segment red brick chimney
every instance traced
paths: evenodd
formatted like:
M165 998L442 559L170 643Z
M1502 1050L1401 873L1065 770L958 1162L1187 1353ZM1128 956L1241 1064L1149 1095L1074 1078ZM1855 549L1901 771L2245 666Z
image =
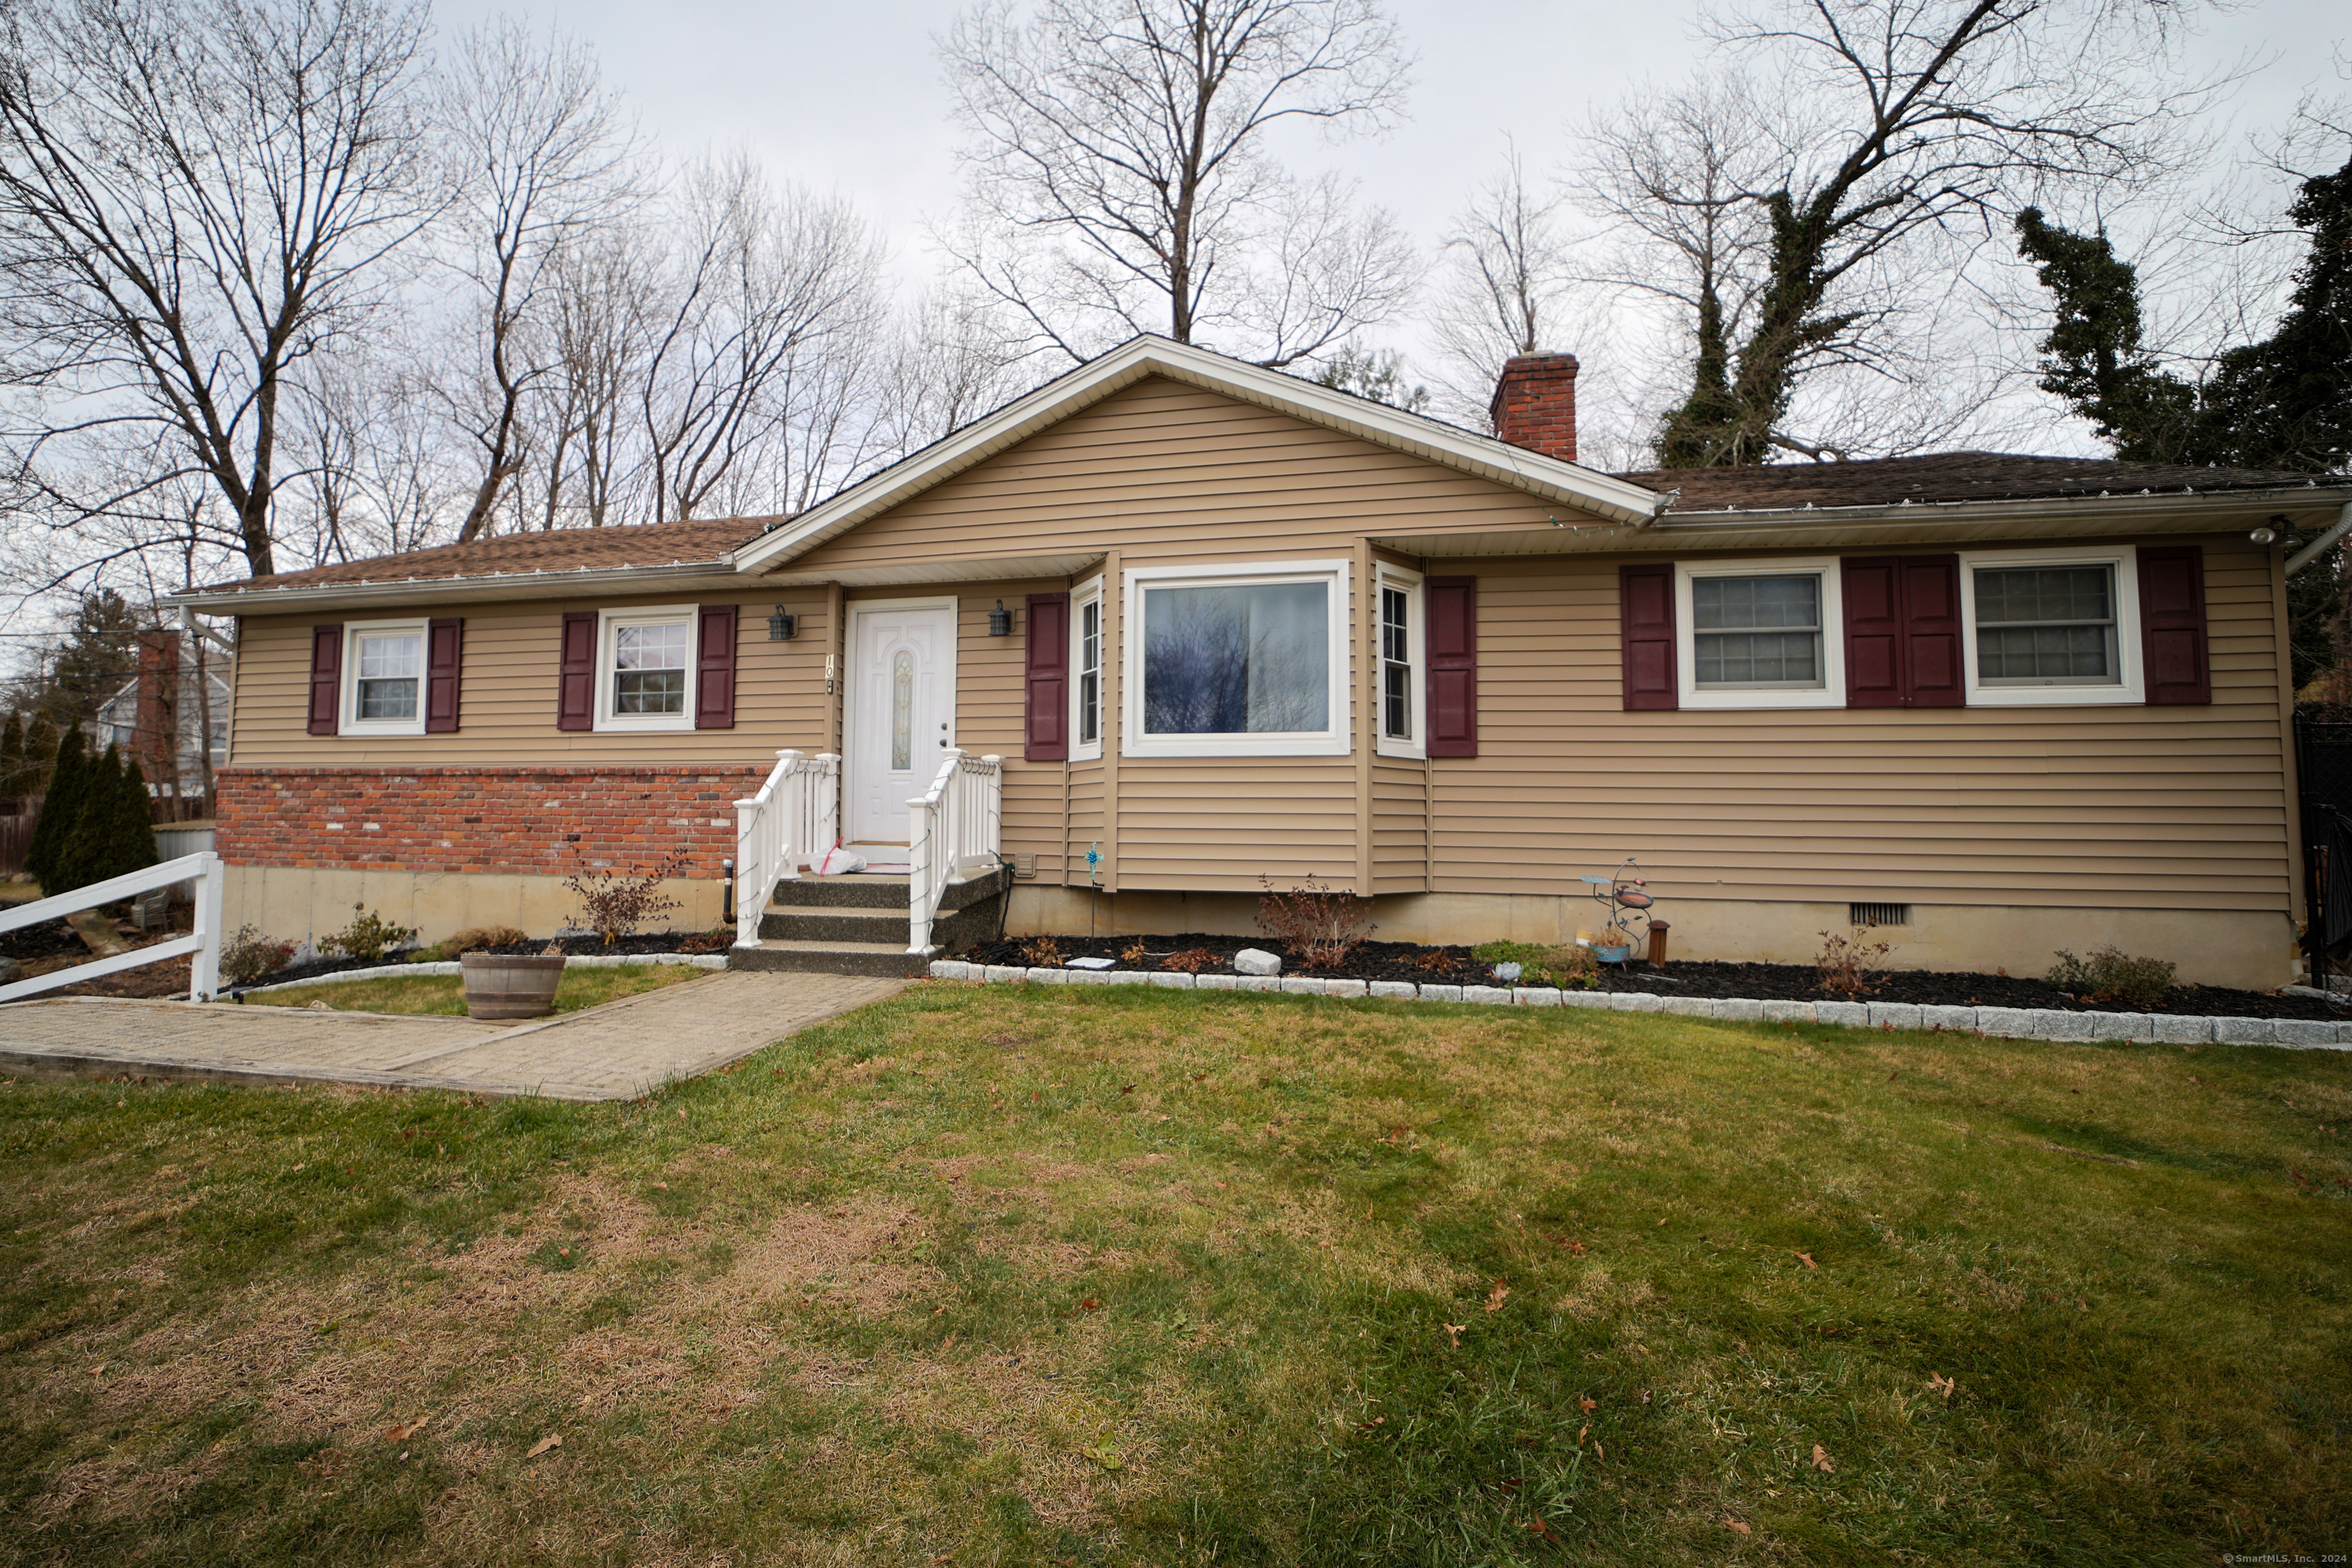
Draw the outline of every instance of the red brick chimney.
M1538 353L1510 358L1503 368L1489 409L1498 438L1567 462L1577 459L1575 384L1580 365L1572 353Z

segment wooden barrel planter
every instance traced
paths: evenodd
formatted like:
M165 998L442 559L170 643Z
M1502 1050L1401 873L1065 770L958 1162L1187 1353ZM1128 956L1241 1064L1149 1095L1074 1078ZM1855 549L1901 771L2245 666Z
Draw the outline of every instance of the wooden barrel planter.
M468 1015L476 1019L527 1019L549 1016L554 1012L554 996L567 961L564 956L520 955L467 952L461 956L463 985Z

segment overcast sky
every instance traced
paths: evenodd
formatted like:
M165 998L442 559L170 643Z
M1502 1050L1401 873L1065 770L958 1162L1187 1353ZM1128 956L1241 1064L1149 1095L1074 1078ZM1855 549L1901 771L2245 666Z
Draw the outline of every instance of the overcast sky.
M777 174L851 195L890 236L905 267L923 268L922 217L945 215L954 199L953 131L932 41L960 9L950 0L568 0L528 7L529 15L586 38L661 147L675 156L708 146L748 146ZM1410 121L1378 142L1301 153L1350 171L1423 242L1433 244L1466 188L1493 171L1507 135L1516 138L1532 170L1554 163L1565 144L1566 123L1641 79L1675 80L1700 58L1693 4L1538 4L1524 0L1392 0L1389 5L1416 61ZM2268 0L2210 16L2195 55L2220 63L2249 53L2269 61L2237 95L2231 112L2247 128L2281 124L2305 89L2335 83L2330 56L2352 32L2344 0ZM490 0L437 0L443 26L460 26L504 8Z

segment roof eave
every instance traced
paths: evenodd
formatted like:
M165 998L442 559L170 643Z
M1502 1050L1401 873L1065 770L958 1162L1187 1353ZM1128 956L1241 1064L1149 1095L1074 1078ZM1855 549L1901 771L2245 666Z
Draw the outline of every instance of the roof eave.
M731 553L702 561L644 565L492 573L447 576L421 576L354 583L300 584L283 587L198 589L163 596L160 603L213 615L273 614L319 608L406 605L489 597L508 599L561 597L617 586L654 591L699 580L731 585L734 571Z

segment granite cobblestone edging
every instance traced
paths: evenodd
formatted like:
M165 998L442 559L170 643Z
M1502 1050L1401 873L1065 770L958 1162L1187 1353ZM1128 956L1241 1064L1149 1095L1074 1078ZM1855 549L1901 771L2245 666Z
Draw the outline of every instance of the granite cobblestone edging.
M1997 1037L2074 1041L2132 1041L2166 1044L2259 1044L2306 1049L2352 1049L2352 1022L1878 1003L1821 1002L1676 997L1643 993L1565 992L1549 987L1511 987L1139 971L1094 971L974 964L944 959L929 964L930 977L994 984L1125 985L1453 1002L1497 1005L1590 1007L1726 1020L1821 1024L1849 1027L1938 1028Z
M461 962L452 960L380 965L321 973L273 984L234 988L247 995L324 984L378 979L460 975L464 970ZM620 967L631 964L684 964L719 971L729 965L724 954L654 953L632 955L568 955L567 967ZM224 984L223 995L233 989Z

